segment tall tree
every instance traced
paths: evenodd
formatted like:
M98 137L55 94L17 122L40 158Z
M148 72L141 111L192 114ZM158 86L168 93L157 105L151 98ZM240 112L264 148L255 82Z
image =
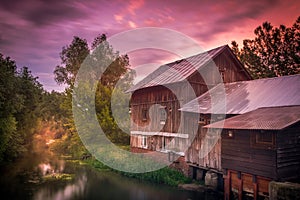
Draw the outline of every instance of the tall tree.
M246 67L254 78L262 78L296 74L300 73L300 15L295 23L290 27L286 27L285 25L281 25L278 27L273 27L270 22L265 22L254 30L256 36L253 40L247 39L243 40L243 46L240 51L237 44L234 40L232 43L232 50Z
M62 84L64 83L70 86L74 83L76 75L82 63L89 53L89 48L86 40L75 36L71 44L62 48L62 50L60 54L61 61L61 65L57 65L54 72L55 76L55 79L57 83Z
M129 59L127 55L119 55L108 42L105 34L100 34L94 40L90 48L89 47L85 39L74 37L71 45L63 47L61 54L62 64L56 67L54 72L57 83L65 83L69 86L66 90L65 101L61 104L61 108L68 114L67 120L65 122L65 126L68 130L69 136L64 137L66 145L75 147L73 148L69 148L70 151L77 152L77 154L84 153L82 147L80 147L81 150L76 149L76 147L82 146L75 128L75 125L72 116L72 109L71 105L75 78L79 69L82 64L88 65L92 69L99 68L102 74L98 84L96 92L95 107L98 119L99 122L104 132L110 140L116 143L129 143L129 136L121 131L118 127L112 115L111 106L111 96L115 86L121 80L124 86L130 86L133 80L134 75L134 71L129 68ZM92 76L98 76L93 72L86 72L87 80Z

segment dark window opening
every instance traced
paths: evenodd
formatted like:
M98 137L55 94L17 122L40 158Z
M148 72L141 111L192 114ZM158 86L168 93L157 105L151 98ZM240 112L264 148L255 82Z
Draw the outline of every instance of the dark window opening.
M147 109L142 109L142 119L143 121L147 121Z
M206 125L206 121L204 117L200 117L199 121L199 125Z
M273 136L271 132L260 132L262 133L257 133L256 136L256 143L269 144L273 144Z
M142 136L141 144L142 148L147 148L147 136Z
M227 68L223 68L219 70L221 78L222 78L223 82L225 82L225 69Z
M261 132L256 132L252 134L252 143L254 147L268 149L273 149L275 145L275 137L273 133L268 131L259 131Z

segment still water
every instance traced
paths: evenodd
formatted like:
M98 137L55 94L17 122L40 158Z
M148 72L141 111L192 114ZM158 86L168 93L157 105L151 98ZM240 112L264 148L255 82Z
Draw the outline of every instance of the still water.
M157 185L143 182L125 177L110 171L100 171L86 165L81 165L77 162L63 160L59 159L51 153L31 152L22 159L11 165L1 169L0 189L1 195L1 199L12 199L55 200L84 199L117 200L148 200L156 199L160 200L216 199L214 194L181 190L163 185Z

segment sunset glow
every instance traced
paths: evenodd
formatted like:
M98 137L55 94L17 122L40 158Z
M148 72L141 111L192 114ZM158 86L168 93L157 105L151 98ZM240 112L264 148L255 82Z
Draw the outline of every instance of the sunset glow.
M87 39L89 45L98 34L105 33L109 37L123 31L144 27L160 27L172 29L183 33L197 41L201 47L207 50L225 44L230 44L232 40L236 40L241 46L243 39L254 37L253 30L267 20L274 26L284 25L291 26L299 15L300 5L299 1L273 1L269 0L255 1L182 1L178 0L172 1L146 1L142 0L122 1L91 1L71 0L61 1L57 0L51 1L51 6L45 1L32 0L18 1L1 1L0 8L1 29L0 34L0 52L5 56L9 56L16 61L19 67L28 66L43 85L46 90L63 90L63 86L58 86L53 79L53 71L56 65L60 64L59 54L63 46L70 44L74 35ZM137 52L130 54L130 63L133 68L149 63L164 63L177 58L172 54L149 50L145 54ZM138 71L144 75L156 68L152 66Z

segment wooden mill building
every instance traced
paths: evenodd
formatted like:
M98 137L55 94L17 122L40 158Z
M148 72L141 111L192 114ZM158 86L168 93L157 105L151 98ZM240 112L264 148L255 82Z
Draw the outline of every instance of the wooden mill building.
M282 181L299 179L294 173L299 172L300 155L299 152L299 118L300 95L299 91L300 79L300 75L294 75L281 77L238 82L219 85L197 98L184 105L181 109L184 113L190 113L187 117L196 113L200 113L200 131L198 136L185 155L186 160L192 168L194 173L200 172L204 169L214 171L224 176L224 189L226 198L230 197L230 191L234 190L238 191L241 200L244 192L253 193L255 198L259 195L268 195L268 184L271 180ZM205 133L209 130L217 134L222 131L221 136L216 144L211 150L206 158L199 158L200 150ZM212 105L210 99L215 90L218 91L218 87L224 87L226 95L226 108L224 113L224 104L218 103ZM226 114L227 119L219 121L217 117L221 114Z
M185 143L184 140L189 139L189 133L184 126L182 113L179 110L182 106L191 100L201 95L221 82L227 83L246 80L251 80L251 76L235 56L229 47L226 45L199 54L170 63L161 66L129 90L132 94L130 105L131 121L131 139L130 143L132 152L144 152L151 151L168 152L168 143L175 138L179 139L179 146ZM174 152L179 155L184 156L185 152L179 150ZM182 170L186 175L188 170ZM181 160L184 160L182 156Z

